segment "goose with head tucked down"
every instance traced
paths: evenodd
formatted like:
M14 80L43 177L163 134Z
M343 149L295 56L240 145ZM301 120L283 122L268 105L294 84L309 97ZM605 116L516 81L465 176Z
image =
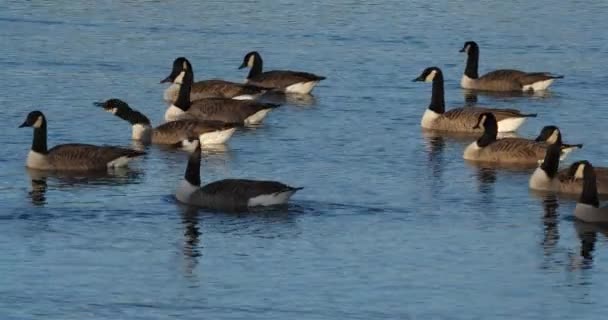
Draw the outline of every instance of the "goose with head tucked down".
M470 144L465 150L462 157L467 160L473 161L493 163L532 166L537 165L538 161L544 159L547 147L550 145L545 142L539 142L532 140L520 138L509 138L497 139L497 125L495 117L492 113L481 113L475 126L483 128L484 132L478 140Z
M556 80L564 77L547 72L534 72L530 73L517 70L508 69L504 69L492 71L480 77L478 73L479 47L475 41L467 41L459 52L466 52L468 56L464 73L461 80L461 87L465 89L492 91L541 91L546 89Z
M474 129L480 114L486 112L491 112L496 117L498 124L498 132L512 132L518 129L525 121L529 117L536 117L536 114L524 114L515 109L503 109L479 107L466 107L454 108L445 112L444 85L444 81L441 69L434 67L428 67L419 76L412 81L417 81L432 82L432 93L430 105L423 115L421 122L421 126L426 129L451 132L482 132L481 128Z
M201 187L200 169L201 161L201 151L200 144L195 141L196 147L189 157L188 164L185 172L184 179L178 187L176 193L176 197L178 201L186 204L212 209L221 210L246 210L251 207L283 205L287 203L290 198L294 193L302 188L292 187L279 182L241 179L228 179L216 181L205 185Z
M583 168L589 162L585 161L579 161L572 164L569 168L558 171L560 159L563 149L559 142L550 145L547 149L545 157L543 161L530 177L529 184L530 189L535 190L561 193L566 194L581 194L583 186ZM608 195L608 180L605 174L607 169L603 169L604 174L603 178L597 177L598 193L602 195Z
M283 91L287 93L305 94L309 94L318 83L327 78L310 73L285 70L276 70L263 72L263 61L260 54L256 50L246 54L239 69L250 67L250 71L247 77L247 84L250 84L262 87L271 88Z
M213 98L203 99L191 102L190 94L193 78L192 70L189 62L183 60L181 73L177 76L182 85L180 86L178 98L165 112L165 121L172 121L181 119L212 120L245 125L253 125L260 124L270 111L280 105L259 102L248 100L240 100L224 98Z
M113 146L99 146L87 144L77 144L75 143L58 145L50 149L47 148L47 122L43 113L39 111L33 111L28 114L26 120L19 127L34 127L32 146L26 161L26 166L31 169L61 171L82 171L105 170L109 168L117 168L127 166L128 162L134 158L144 155L144 152Z
M591 163L587 162L579 165L577 171L582 172L583 180L583 185L579 200L576 205L574 215L576 218L585 222L596 223L608 223L608 207L604 206L600 207L598 195L596 175L593 167Z
M132 125L132 139L144 143L175 145L181 145L188 142L191 137L198 137L202 144L206 145L211 144L223 144L232 136L236 129L237 124L233 124L216 121L182 120L170 121L153 128L150 121L145 115L138 111L134 110L125 102L119 99L110 99L104 102L96 102L95 105L101 107L105 110L128 122Z
M191 101L194 101L206 98L229 98L241 100L252 100L264 94L269 89L249 84L243 84L217 79L210 79L193 83L191 88L190 97ZM177 100L180 86L182 85L182 78L179 77L184 63L191 63L184 57L179 57L174 60L172 70L169 76L168 76L159 83L165 83L169 82L173 83L164 91L164 100L169 103L173 103Z

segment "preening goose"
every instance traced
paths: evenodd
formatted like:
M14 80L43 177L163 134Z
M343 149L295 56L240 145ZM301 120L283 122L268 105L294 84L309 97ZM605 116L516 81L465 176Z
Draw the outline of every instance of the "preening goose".
M478 72L479 48L476 42L472 41L467 41L459 52L466 52L468 56L464 73L461 82L461 88L468 89L494 91L537 91L544 90L551 85L555 79L564 78L560 75L555 75L548 72L535 72L529 73L517 70L506 69L496 70L479 77Z
M97 102L94 104L101 107L105 110L128 122L132 125L132 139L146 143L177 145L182 144L187 141L192 137L198 137L202 144L223 144L232 136L236 129L237 125L218 121L180 120L170 121L153 128L149 119L144 115L138 111L134 110L125 102L119 99L110 99L104 102Z
M289 186L279 182L238 179L228 179L216 181L208 184L201 187L200 171L201 153L200 145L195 140L196 148L189 158L187 167L185 172L184 179L178 187L176 193L177 200L183 203L187 204L211 209L226 210L245 210L250 207L279 205L286 204L291 196L298 190L303 189Z
M190 89L192 85L193 76L190 64L186 61L182 62L182 70L177 77L182 84L180 87L178 98L166 111L165 116L165 121L172 121L182 119L211 120L248 125L261 123L268 113L279 105L246 100L239 100L223 98L213 98L203 99L192 102L190 100Z
M47 122L45 117L41 111L33 111L28 114L26 120L19 127L33 127L34 129L32 146L27 158L26 165L29 168L42 170L46 170L69 171L67 170L80 171L105 170L109 168L125 167L131 159L144 155L146 153L140 151L112 146L98 146L87 144L65 144L59 145L47 150Z
M253 51L246 54L239 69L249 67L250 71L247 77L247 83L262 87L278 89L287 93L307 94L311 92L316 85L322 80L327 78L310 73L284 70L276 70L263 72L263 60L258 52Z
M248 84L243 84L217 79L210 79L193 83L190 94L191 101L194 101L206 98L230 98L242 100L250 100L258 97L268 90L268 89ZM185 57L179 57L174 60L172 70L169 76L168 76L159 83L171 82L172 83L164 92L164 100L169 103L174 103L177 99L182 79L178 77L182 70L182 66L185 62L190 63Z
M591 163L587 162L581 164L577 170L581 170L583 178L583 185L581 194L579 200L576 205L574 213L575 217L585 222L596 223L608 223L608 207L605 206L601 207L599 201L596 180L596 175L593 167Z
M558 171L560 157L562 150L559 143L555 143L550 145L547 149L544 160L532 174L529 181L529 187L534 190L554 192L569 194L581 194L583 186L583 168L589 162L585 161L576 162L567 169ZM604 195L608 194L608 181L604 175L604 179L597 178L598 193Z
M512 132L518 129L525 121L529 117L536 117L536 114L522 114L519 110L511 109L500 109L480 107L466 107L454 108L446 112L445 110L444 89L444 81L442 71L436 67L429 67L424 70L421 75L412 81L432 82L432 92L430 105L423 115L421 122L421 126L426 129L454 132L482 132L482 128L474 129L480 114L486 112L492 112L498 121L498 132Z
M497 125L495 117L492 113L482 113L479 117L476 127L481 127L484 131L480 138L468 146L463 153L463 158L467 160L502 164L525 165L537 165L538 160L544 159L546 150L549 145L545 142L541 142L520 138L506 138L497 140Z

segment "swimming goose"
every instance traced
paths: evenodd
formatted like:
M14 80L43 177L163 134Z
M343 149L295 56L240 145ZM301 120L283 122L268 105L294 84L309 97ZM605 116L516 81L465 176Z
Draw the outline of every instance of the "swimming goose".
M317 84L322 80L326 79L326 77L316 75L311 73L282 70L276 70L263 72L263 60L258 52L253 51L246 54L239 69L248 67L251 69L247 77L247 84L250 84L262 87L278 89L288 93L306 94L310 93Z
M26 120L19 127L33 127L34 129L32 146L27 158L26 166L33 169L66 171L70 170L79 171L105 170L108 168L115 168L127 166L128 162L134 158L146 154L144 152L112 146L98 146L87 144L65 144L59 145L47 150L47 122L45 117L41 111L33 111L28 114Z
M478 75L479 48L476 42L472 41L467 41L459 52L466 52L468 56L464 73L461 82L461 88L468 89L494 91L537 91L544 90L551 85L555 79L564 78L560 75L556 75L546 72L537 72L529 73L521 71L508 69L504 69L492 71L480 77Z
M589 162L585 161L578 161L565 170L558 171L560 157L562 150L559 143L555 143L550 145L547 149L544 160L532 174L529 181L529 187L534 190L557 192L567 194L581 194L583 186L583 172L582 168ZM602 180L598 177L597 182L599 194L605 195L608 194L608 181L605 175Z
M192 137L198 137L202 144L223 144L232 136L236 129L236 124L231 124L218 121L180 120L167 122L154 128L152 127L149 119L144 115L138 111L134 110L125 102L119 99L110 99L104 102L95 102L96 105L124 120L128 121L132 126L132 139L146 143L177 145L183 143Z
M599 201L596 180L596 175L592 164L587 162L580 165L578 169L582 171L583 181L583 185L581 194L579 200L576 205L574 213L575 217L585 222L598 223L608 223L608 207L599 207Z
M182 62L182 70L177 77L182 84L180 87L178 98L166 111L165 116L165 121L172 121L180 119L212 120L230 123L235 123L248 125L261 123L268 113L279 105L258 102L249 100L239 100L223 98L213 98L203 99L192 102L190 100L190 92L192 84L193 76L191 67L187 61Z
M462 157L467 160L474 161L487 162L503 164L526 165L536 165L540 159L544 159L546 150L549 145L545 142L541 142L520 138L506 138L497 140L497 125L495 117L492 113L481 113L475 126L483 128L484 132L478 140L470 144L465 150Z
M561 151L562 157L568 154L576 149L581 149L583 146L583 144L569 144L563 143L562 138L561 132L558 127L553 125L549 125L542 128L540 134L536 137L535 141L540 142L545 142L549 144L553 144L558 143L561 147Z
M608 168L602 167L594 166L594 171L596 176L598 188L600 194L608 194ZM581 164L585 164L588 162L584 160L580 160L573 163L567 168L559 171L559 175L572 179L583 180L582 170L578 170Z
M194 141L196 148L189 158L187 167L185 172L184 179L178 187L176 193L177 200L183 203L191 205L213 209L228 210L245 210L250 207L279 205L286 204L291 196L297 191L301 189L289 186L279 182L238 179L228 179L216 181L208 184L201 187L200 171L201 153L200 143Z
M193 83L190 96L191 102L205 98L230 98L244 100L248 100L255 99L269 89L247 84L243 84L217 79L210 79ZM162 83L171 82L172 84L164 91L164 100L171 104L176 101L179 93L179 89L182 83L180 78L178 77L182 69L183 63L191 63L184 57L179 57L174 60L171 74L159 82Z
M441 69L434 67L429 67L424 70L421 75L412 81L432 82L432 93L430 105L423 115L421 122L421 126L426 129L456 132L481 132L481 129L473 129L481 113L486 112L492 112L497 119L498 123L498 132L512 132L518 129L528 117L536 117L536 114L522 114L519 110L511 109L499 109L480 107L468 107L454 108L446 112L445 110L444 91L444 81Z

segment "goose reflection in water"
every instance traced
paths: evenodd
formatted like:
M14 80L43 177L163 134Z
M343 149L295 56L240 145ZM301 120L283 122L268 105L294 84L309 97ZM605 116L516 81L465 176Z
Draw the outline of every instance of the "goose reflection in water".
M479 96L483 96L495 99L496 100L504 100L508 99L515 98L527 97L540 99L551 98L552 94L550 90L534 91L509 91L505 92L497 91L482 91L478 90L462 89L465 105L474 106L478 104Z
M202 254L202 246L200 243L200 237L201 233L199 223L199 212L197 208L179 204L181 211L181 220L184 230L184 238L182 248L183 259L184 265L183 265L186 276L193 276L197 265Z
M305 107L308 106L312 106L317 104L317 100L314 95L308 94L285 93L277 91L269 91L261 96L258 100L265 103L280 104L286 104Z
M589 269L593 267L593 255L597 241L598 233L602 234L604 237L608 237L608 225L600 224L588 223L575 219L574 224L575 229L580 242L580 246L578 254L572 254L570 261L571 265L570 266L571 270L585 269Z
M544 212L542 222L543 220L543 234L542 245L545 256L551 256L554 252L557 246L560 237L559 232L559 215L557 210L559 205L556 195L549 195L544 197L542 201Z

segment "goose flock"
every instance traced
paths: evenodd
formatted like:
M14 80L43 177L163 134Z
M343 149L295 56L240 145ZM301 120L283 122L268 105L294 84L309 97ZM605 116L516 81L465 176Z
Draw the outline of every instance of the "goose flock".
M164 115L165 123L153 127L149 118L122 100L112 98L94 105L131 124L131 139L146 144L158 144L187 149L191 151L182 181L178 184L175 196L180 203L212 209L229 210L245 210L250 207L284 205L300 188L273 181L234 179L224 179L201 186L200 167L202 146L226 144L239 127L258 125L279 105L265 102L264 97L269 94L308 95L325 77L306 72L285 70L264 71L262 56L254 50L245 55L239 69L250 68L244 84L217 79L195 81L191 62L183 56L174 60L171 72L161 83L171 83L162 96L168 106ZM420 124L423 130L445 134L471 135L476 140L464 148L463 159L476 163L536 168L529 179L529 188L538 191L579 195L574 216L586 222L608 222L608 207L599 207L599 195L608 195L608 168L599 168L584 160L577 161L560 171L559 162L583 145L564 143L562 133L556 125L544 126L535 140L508 136L515 131L530 117L537 117L537 113L526 113L519 110L476 106L457 107L446 110L443 71L437 67L428 67L412 81L432 82L431 102L423 114ZM127 166L130 161L146 155L143 151L118 147L73 143L47 148L47 119L41 111L31 111L21 126L34 129L32 145L25 164L30 169L50 171L100 171ZM544 91L555 81L564 77L547 72L527 72L510 69L494 70L479 77L478 70L480 49L476 42L468 40L460 51L467 54L467 61L460 83L462 89L511 93Z

